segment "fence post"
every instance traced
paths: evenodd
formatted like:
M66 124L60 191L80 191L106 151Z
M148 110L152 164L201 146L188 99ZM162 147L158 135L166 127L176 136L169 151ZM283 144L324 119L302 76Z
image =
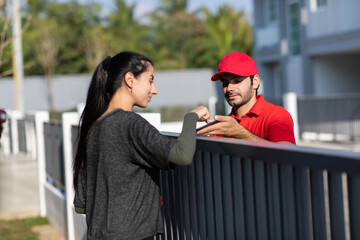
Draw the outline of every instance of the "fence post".
M208 100L208 106L211 118L213 119L216 114L216 108L217 98L215 96L211 96Z
M45 155L44 126L44 122L48 122L49 120L49 113L45 111L38 111L40 112L35 112L35 127L37 143L37 151L38 171L39 193L40 211L40 215L43 217L47 216L46 215L46 209L45 190L46 176Z
M35 122L35 118L34 113L30 112L26 114L25 119L25 125L26 137L26 141L27 153L30 153L32 158L35 159L36 159L37 153L37 148L36 150L37 145L36 141Z
M289 93L285 93L283 96L283 98L284 108L289 112L293 119L294 125L294 133L296 142L300 141L299 140L299 131L298 114L297 101L297 97L296 93L291 92Z
M19 152L19 140L18 127L18 123L17 121L22 118L23 118L23 116L22 112L15 110L13 110L8 112L8 116L9 116L8 120L11 121L10 128L11 126L10 132L11 130L11 135L12 153L14 154L18 154Z
M78 113L74 112L70 112L66 113L63 113L62 116L63 141L64 157L64 169L66 196L67 225L68 234L67 239L70 240L74 240L75 238L73 203L74 196L73 181L72 161L73 159L73 144L72 140L71 133L72 126L78 124L79 117Z

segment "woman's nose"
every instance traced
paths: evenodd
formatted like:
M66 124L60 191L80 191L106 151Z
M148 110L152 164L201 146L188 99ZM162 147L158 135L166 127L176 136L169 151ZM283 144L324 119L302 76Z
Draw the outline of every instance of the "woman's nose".
M152 94L155 95L157 94L157 90L154 84L152 87Z

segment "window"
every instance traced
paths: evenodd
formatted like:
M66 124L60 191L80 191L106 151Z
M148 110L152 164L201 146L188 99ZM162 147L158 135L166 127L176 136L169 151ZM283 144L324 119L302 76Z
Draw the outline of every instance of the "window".
M274 22L278 20L278 0L266 0L266 17L268 22Z
M294 3L289 4L289 45L290 51L289 51L291 55L299 55L301 52L301 44L300 39L301 41L300 30L300 14L299 3L296 2Z
M326 6L327 4L327 0L316 0L316 4L317 8Z

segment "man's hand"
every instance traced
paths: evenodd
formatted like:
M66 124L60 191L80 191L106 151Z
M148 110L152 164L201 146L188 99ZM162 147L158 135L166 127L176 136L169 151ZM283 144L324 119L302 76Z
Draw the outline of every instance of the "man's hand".
M227 116L223 116L217 115L216 117L215 115L215 120L219 121L219 122L203 129L197 132L197 136L214 135L221 136L225 137L243 139L247 140L260 141L269 141L267 140L262 138L252 133L239 124L237 122L233 117Z

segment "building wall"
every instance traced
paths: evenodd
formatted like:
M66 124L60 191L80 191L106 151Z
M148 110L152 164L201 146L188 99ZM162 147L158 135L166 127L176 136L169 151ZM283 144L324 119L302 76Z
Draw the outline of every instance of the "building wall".
M359 68L358 64L360 52L360 0L328 0L325 7L316 8L316 0L254 0L255 24L254 34L255 38L255 60L258 66L262 79L270 81L263 85L264 96L277 96L279 91L283 94L289 92L294 92L300 95L326 95L353 92L360 92L359 83ZM289 3L298 2L300 7L299 11L300 21L300 43L301 50L299 54L292 55L290 50L291 42L289 28L290 24ZM267 23L265 18L268 4L274 1L278 3L278 21ZM281 86L276 86L275 82L281 83ZM281 74L273 74L277 71ZM278 89L274 89L275 85Z
M344 93L355 93L360 91L360 70L359 66L360 60L360 54L350 54L346 55L333 55L318 57L313 59L314 68L315 90L315 94L318 95L339 94Z
M152 98L149 107L154 107L183 105L187 106L190 105L207 104L210 97L214 96L220 98L224 97L217 92L216 83L209 80L214 72L214 69L194 69L192 70L160 71L155 71L155 84L158 94ZM85 102L88 88L91 79L91 75L87 74L75 75L55 76L53 80L54 99L55 109L61 111L76 108L78 104ZM25 77L23 85L24 91L24 100L25 110L49 110L48 93L45 78L37 76L35 77ZM12 78L0 79L0 108L15 109L14 99L14 84Z
M303 80L303 76L302 59L299 57L294 57L290 59L289 59L287 63L287 67L286 74L287 72L286 82L287 86L286 87L286 92L294 92L300 95L304 95Z
M360 16L359 12L360 8L360 1L356 0L328 0L326 7L317 9L315 5L315 0L307 0L306 5L308 10L307 13L308 18L307 33L308 38L313 38L345 32L360 29Z

